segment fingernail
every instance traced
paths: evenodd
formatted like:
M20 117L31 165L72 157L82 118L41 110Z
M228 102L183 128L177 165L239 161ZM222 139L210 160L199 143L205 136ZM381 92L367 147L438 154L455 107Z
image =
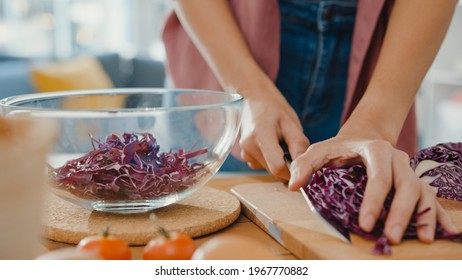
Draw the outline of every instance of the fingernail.
M400 242L402 236L403 230L402 226L398 225L394 225L396 226L393 226L390 232L389 239L394 243L399 243L399 240Z
M292 175L297 171L297 167L296 169L295 165L293 161L289 164L289 170Z
M363 219L363 224L362 228L366 231L371 231L373 229L375 220L373 214L367 214Z
M299 173L298 169L294 168L291 168L290 171L291 175L290 178L289 183L288 183L290 191L291 190L295 188L291 186L293 185L293 184L297 179L298 181Z
M426 227L422 228L422 237L428 241L433 241L434 239L434 232L433 228L429 226L424 226Z
M454 234L458 234L460 232L458 228L453 224L451 223L448 227L450 228L446 229L450 232L448 233Z

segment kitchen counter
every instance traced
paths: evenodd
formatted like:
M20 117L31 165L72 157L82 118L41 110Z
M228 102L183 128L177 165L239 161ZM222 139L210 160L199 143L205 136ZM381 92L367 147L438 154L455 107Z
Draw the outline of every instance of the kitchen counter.
M296 259L296 257L250 220L241 213L240 217L232 224L228 227L217 232L194 239L197 246L198 246L211 239L220 236L224 236L232 234L247 236L258 239L269 248L270 248L276 259L287 259L291 260ZM233 186L241 184L258 183L274 182L277 180L271 176L263 175L242 174L228 173L223 173L216 176L205 185L209 187L229 192ZM43 240L44 251L48 251L64 247L68 247L73 245L47 240ZM143 252L143 246L132 246L132 259L141 259Z
M300 194L288 191L285 186L269 175L241 174L227 173L216 176L207 183L207 187L231 193L238 196L242 206L241 213L237 220L227 227L221 230L195 239L196 246L200 246L205 242L216 237L221 237L232 234L252 237L261 241L272 253L276 259L284 260L305 259L426 259L462 259L462 244L445 240L439 240L430 245L414 240L403 241L399 246L393 246L391 256L379 255L372 254L373 242L352 234L352 244L347 244L326 234L319 222L308 209L304 200ZM462 228L462 214L460 202L455 201L441 200L442 205L459 228ZM58 248L72 246L68 244L45 240L43 240L44 250L53 250ZM132 246L132 259L142 259L143 246Z

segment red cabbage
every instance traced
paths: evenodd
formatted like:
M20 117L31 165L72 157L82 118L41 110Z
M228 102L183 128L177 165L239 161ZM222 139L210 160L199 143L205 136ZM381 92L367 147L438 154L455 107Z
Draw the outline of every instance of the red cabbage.
M343 225L346 229L367 239L377 241L373 253L391 255L391 248L389 242L383 232L386 220L394 194L393 187L385 201L377 222L375 226L371 232L365 232L359 226L359 209L363 199L367 181L366 167L360 163L352 166L342 167L326 167L314 174L310 183L304 188L318 211L323 213L326 217ZM449 199L462 200L460 189L461 175L460 171L462 166L462 144L447 144L420 151L412 160L411 165L414 169L419 162L425 159L437 160L444 163L451 162L455 167L446 169L437 167L435 171L429 172L427 176L436 176L439 181L432 186L445 189L438 192L438 196ZM415 211L404 233L403 239L417 239L417 228L425 225L416 223L418 216L426 213L429 208L419 212ZM446 232L439 223L436 228L435 239L447 239L462 243L462 233L452 235ZM451 174L450 170L456 170L455 174Z
M426 177L430 177L432 181L428 184L437 188L437 196L447 199L462 201L462 143L444 143L446 144L441 144L419 151L411 160L411 165L414 170L423 161L430 160L441 164L424 172L419 177L421 178Z
M188 188L194 185L198 172L206 166L201 163L190 163L188 159L207 153L207 149L202 149L192 152L185 152L182 148L176 152L159 152L160 148L155 138L149 133L136 134L132 133L124 133L121 138L114 134L107 137L104 143L90 136L93 150L79 158L71 160L59 168L52 168L51 174L58 188L68 191L81 198L96 200L141 200L162 197Z

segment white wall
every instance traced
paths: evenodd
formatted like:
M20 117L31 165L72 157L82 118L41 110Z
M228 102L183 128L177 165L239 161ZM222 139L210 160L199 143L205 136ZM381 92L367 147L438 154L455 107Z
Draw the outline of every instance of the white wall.
M462 2L460 2L457 8L446 37L444 41L441 49L438 55L435 60L433 67L436 69L451 70L455 70L462 71Z
M462 142L462 4L460 1L444 42L422 86L417 99L418 119L420 139L420 147L426 147L445 142Z

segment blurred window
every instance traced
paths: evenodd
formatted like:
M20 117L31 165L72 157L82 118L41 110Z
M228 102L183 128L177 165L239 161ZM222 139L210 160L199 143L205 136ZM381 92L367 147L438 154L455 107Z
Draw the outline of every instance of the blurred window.
M462 127L460 123L462 119L462 15L462 1L459 2L447 34L437 56L424 81L416 100L421 147L427 147L446 142L462 142Z
M164 19L169 7L169 0L0 0L0 54L38 58L54 58L61 59L85 53L105 53L116 52L126 56L141 55L148 56L162 60L165 56L161 36L161 31Z

